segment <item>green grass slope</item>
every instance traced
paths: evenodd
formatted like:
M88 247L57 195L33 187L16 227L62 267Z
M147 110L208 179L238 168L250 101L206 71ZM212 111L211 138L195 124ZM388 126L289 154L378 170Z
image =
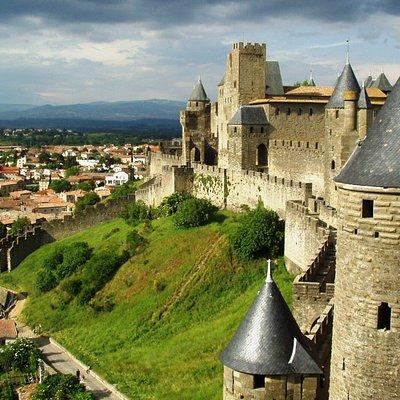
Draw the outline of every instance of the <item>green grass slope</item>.
M225 236L221 233L226 231L234 218L232 214L220 214L220 220L203 227L183 230L174 227L170 218L153 221L153 231L147 233L148 244L144 250L124 264L110 282L96 295L95 300L100 303L106 298L114 304L113 310L99 312L88 306L79 306L76 301L66 304L59 300L57 289L40 296L34 288L35 275L52 248L62 243L85 241L97 251L106 247L119 252L124 248L126 234L132 229L119 219L98 225L61 241L44 246L31 255L13 272L0 275L0 285L27 291L29 295L24 317L31 327L41 324L44 330L62 343L76 355L132 399L174 399L206 400L222 398L222 366L217 357L237 328L259 289L265 276L265 261L261 260L245 263L238 263L233 259ZM275 280L290 305L292 279L281 262L274 272Z

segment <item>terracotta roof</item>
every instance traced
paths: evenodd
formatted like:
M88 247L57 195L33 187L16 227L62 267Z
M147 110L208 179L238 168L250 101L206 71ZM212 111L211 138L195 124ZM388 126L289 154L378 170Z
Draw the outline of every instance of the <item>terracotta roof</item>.
M14 339L18 337L18 334L15 322L14 320L6 319L1 319L0 322L0 338L3 339Z
M299 96L307 96L330 97L332 94L334 89L333 87L313 86L300 86L298 87L293 89L286 92L286 96L290 96L294 95Z
M375 98L386 99L387 95L381 90L378 88L371 87L366 89L367 91L368 96L371 98Z

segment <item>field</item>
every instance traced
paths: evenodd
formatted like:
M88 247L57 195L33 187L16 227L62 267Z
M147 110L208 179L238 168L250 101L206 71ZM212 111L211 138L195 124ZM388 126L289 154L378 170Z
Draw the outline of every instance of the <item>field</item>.
M79 306L75 300L68 303L63 302L57 289L40 296L34 288L35 276L44 259L55 246L85 240L96 252L105 248L118 252L124 250L127 233L132 229L121 219L98 225L61 241L44 246L30 256L13 272L0 275L0 285L11 287L29 292L28 301L23 317L33 328L40 324L45 332L57 339L72 352L132 399L176 399L199 400L222 399L222 366L218 359L219 354L238 326L263 282L266 265L265 259L240 264L233 258L225 233L236 218L234 214L219 213L215 221L206 226L184 230L175 228L170 218L162 218L152 222L152 228L144 233L148 242L146 247L122 266L111 281L96 295L95 302L111 304L110 311L99 311L89 306ZM274 271L274 278L290 305L292 278L286 271L281 259Z

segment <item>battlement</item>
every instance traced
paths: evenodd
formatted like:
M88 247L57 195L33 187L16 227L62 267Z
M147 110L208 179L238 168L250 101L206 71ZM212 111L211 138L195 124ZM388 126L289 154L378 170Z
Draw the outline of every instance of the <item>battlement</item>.
M195 173L217 174L222 174L224 173L224 169L217 166L213 166L199 163L194 163L192 166Z
M311 229L318 234L319 239L324 241L329 235L329 230L326 226L324 222L320 220L318 213L311 212L305 203L305 202L298 200L287 201L286 207L287 211L291 211L298 214L302 214L302 220L307 224L307 229Z
M320 141L306 141L292 140L270 139L269 142L269 147L275 149L286 149L300 151L314 151L323 152L323 146Z
M266 53L266 44L264 43L254 43L246 42L248 43L241 42L237 42L232 45L232 50L234 50L250 54L257 54L262 55Z
M307 201L309 209L313 210L318 215L319 219L328 225L332 227L337 228L338 224L338 219L337 210L326 203L324 199L320 197L311 196Z
M334 305L333 299L331 299L328 304L324 309L319 317L312 326L309 333L307 336L315 345L317 349L321 349L321 347L325 344L327 340L330 336L332 332L333 323Z

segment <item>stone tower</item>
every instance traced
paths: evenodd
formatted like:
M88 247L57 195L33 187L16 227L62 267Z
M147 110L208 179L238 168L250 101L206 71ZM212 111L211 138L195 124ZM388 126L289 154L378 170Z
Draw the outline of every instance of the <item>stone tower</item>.
M359 96L360 88L349 61L348 60L338 80L332 95L326 107L325 116L325 140L324 159L325 199L331 206L336 208L337 204L337 195L333 179L341 169L349 157L355 146L358 139L357 124L357 103Z
M194 88L188 101L186 109L182 110L180 114L180 120L182 127L182 155L185 163L195 162L199 162L207 164L214 164L216 161L216 141L211 134L211 104L200 79L199 79Z
M267 134L268 120L263 106L250 106L240 106L237 111L228 123L228 132L229 136L228 153L229 168L233 170L240 170L244 169L257 170L263 170L268 164L268 138Z
M266 73L266 44L250 43L244 43L240 42L233 44L232 50L228 56L224 78L220 83L218 87L218 101L216 121L214 128L218 137L218 165L224 168L228 168L228 146L229 136L227 125L234 114L241 105L247 104L253 100L265 97Z
M399 79L368 132L365 140L361 141L340 173L335 179L339 195L339 208L338 239L334 304L334 321L331 368L330 400L353 400L400 399L400 366L399 362L400 346L400 283L399 279L400 263L400 82Z
M316 396L319 376L323 373L312 356L309 340L301 332L280 292L272 278L269 266L266 280L246 316L231 341L222 353L220 358L224 366L224 379L223 396L224 400L274 400L315 400Z

